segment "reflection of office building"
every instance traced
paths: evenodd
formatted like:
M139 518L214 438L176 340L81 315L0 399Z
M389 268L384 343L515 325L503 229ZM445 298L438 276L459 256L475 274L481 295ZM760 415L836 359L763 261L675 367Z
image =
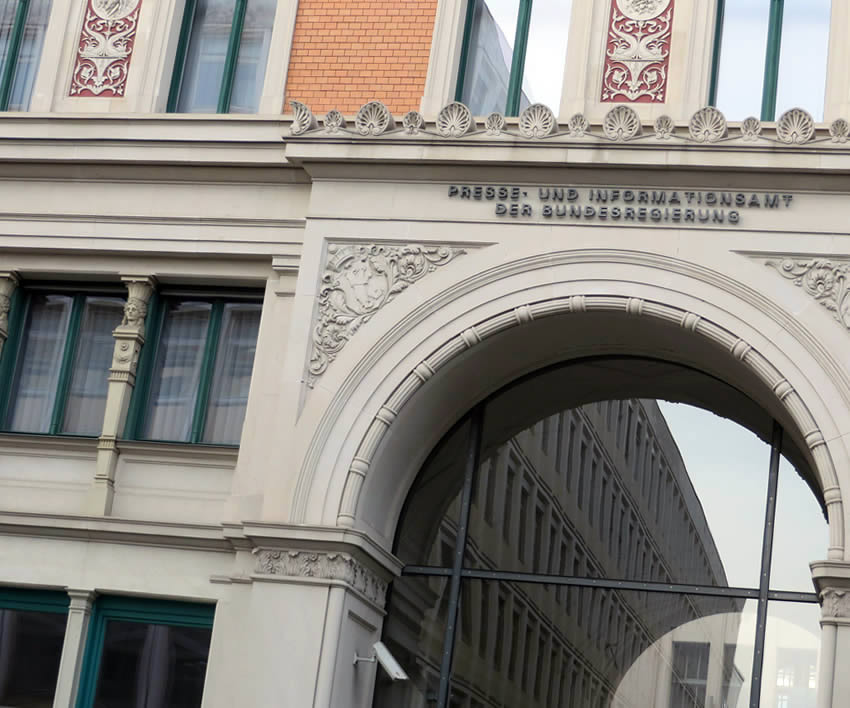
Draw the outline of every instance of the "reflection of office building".
M481 570L505 568L518 572L725 586L727 577L684 463L655 401L633 399L590 404L543 419L490 452L481 465L473 492L464 565ZM741 601L551 585L525 585L465 580L460 601L459 630L453 665L453 697L461 705L607 705L668 708L735 704L742 676L733 663ZM445 580L435 578L426 594L420 586L402 586L394 597L388 634L415 664L421 699L436 685L446 609ZM432 530L424 530L421 505L408 512L417 534L402 534L401 541L430 538L408 561L414 565L451 566L459 515L457 460L450 453L437 454L424 472L442 498L453 498L437 480L448 475L454 488L454 505L424 522L434 524ZM391 700L414 700L400 688ZM417 629L435 632L431 638L414 635Z

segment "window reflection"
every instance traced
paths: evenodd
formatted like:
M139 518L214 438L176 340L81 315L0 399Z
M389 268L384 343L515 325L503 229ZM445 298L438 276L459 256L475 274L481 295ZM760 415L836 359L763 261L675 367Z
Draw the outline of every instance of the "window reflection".
M63 613L35 612L0 608L0 706L25 706L29 708L48 708L52 706L64 638L67 616Z

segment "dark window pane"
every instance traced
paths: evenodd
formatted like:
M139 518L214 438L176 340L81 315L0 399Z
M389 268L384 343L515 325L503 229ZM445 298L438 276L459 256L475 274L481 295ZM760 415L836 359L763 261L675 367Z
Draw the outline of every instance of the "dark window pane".
M144 437L157 440L188 441L190 438L211 309L211 305L206 302L184 301L169 303L165 322L159 343L153 372Z
M236 113L252 113L258 110L266 69L276 5L275 0L249 0L247 6L236 64L229 112Z
M66 626L67 616L63 613L36 612L0 609L0 705L11 708L50 708L53 702Z
M403 514L396 546L396 554L406 565L423 565L452 566L466 458L469 447L470 425L466 422L445 438L420 473L411 491Z
M32 294L18 360L17 370L13 383L10 404L6 422L6 429L18 432L48 433L56 398L59 376L72 308L72 298L62 295L50 295Z
M217 109L235 4L235 0L198 0L190 36L189 43L180 89L178 104L178 112L215 113Z
M209 628L171 626L116 620L107 620L101 661L94 704L95 708L197 708L201 705L211 633Z
M113 331L122 321L124 299L87 296L71 376L70 388L63 421L63 432L84 435L96 435L101 432L108 385L108 378L114 347Z
M493 111L502 112L506 111L506 101L511 69L518 10L518 0L492 0L488 2L475 0L469 39L466 72L464 79L462 100L470 109L474 115L486 115Z
M203 438L204 442L237 444L240 440L243 420L247 403L257 339L261 310L261 304L239 303L225 305L212 383Z
M449 583L446 578L424 578L400 577L393 582L388 605L388 616L384 623L384 641L409 677L409 681L392 682L381 669L376 674L376 683L373 708L398 708L402 706L430 706L436 704L436 700L443 646Z
M751 671L756 603L752 601L654 593L588 591L587 618L594 618L591 634L574 616L550 611L556 595L555 588L535 584L472 580L463 582L474 605L486 597L494 609L493 599L499 597L505 608L491 613L484 652L479 645L480 624L474 623L469 640L457 634L452 675L452 696L478 696L486 705L521 706L541 705L550 708L574 708L578 706L664 706L668 708L746 708Z

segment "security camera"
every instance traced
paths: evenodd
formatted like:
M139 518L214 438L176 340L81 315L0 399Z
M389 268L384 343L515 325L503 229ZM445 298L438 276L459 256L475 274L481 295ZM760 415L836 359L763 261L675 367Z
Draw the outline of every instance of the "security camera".
M354 665L361 661L373 663L377 661L388 675L392 681L402 680L403 681L409 678L398 662L383 642L379 641L373 645L373 653L371 657L360 657L355 652Z

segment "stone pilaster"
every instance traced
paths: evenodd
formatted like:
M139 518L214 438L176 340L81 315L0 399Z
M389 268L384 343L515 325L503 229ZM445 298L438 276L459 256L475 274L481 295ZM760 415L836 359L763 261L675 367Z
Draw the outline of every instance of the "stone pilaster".
M846 696L850 695L850 675L844 670L838 668L850 665L850 562L833 560L815 562L811 564L814 583L820 596L822 609L821 624L822 629L820 662L818 682L818 708L834 708L845 703Z
M119 454L117 439L124 427L135 381L140 352L145 340L145 322L150 298L154 291L155 280L148 276L127 276L122 278L128 289L128 298L124 310L124 320L112 333L115 341L112 365L109 372L107 397L102 431L98 445L95 477L87 499L86 512L93 515L110 515L114 493L114 480Z
M13 272L9 271L0 271L0 357L2 357L3 346L8 335L8 323L9 313L11 306L11 297L19 282L17 275Z
M89 622L95 594L92 590L80 590L67 588L70 601L66 629L58 675L55 695L53 704L54 708L65 708L76 704L78 690L83 657Z

